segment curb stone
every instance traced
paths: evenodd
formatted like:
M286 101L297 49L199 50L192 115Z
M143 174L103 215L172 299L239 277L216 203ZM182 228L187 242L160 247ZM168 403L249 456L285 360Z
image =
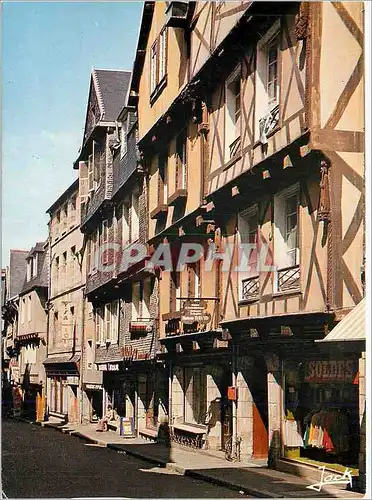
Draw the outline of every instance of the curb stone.
M197 470L186 469L184 475L190 477L201 480L217 485L229 488L231 490L238 491L242 491L246 494L254 496L258 498L284 498L284 495L278 494L271 492L263 490L259 490L254 488L241 485L231 482L227 480L220 479L210 475L196 471Z

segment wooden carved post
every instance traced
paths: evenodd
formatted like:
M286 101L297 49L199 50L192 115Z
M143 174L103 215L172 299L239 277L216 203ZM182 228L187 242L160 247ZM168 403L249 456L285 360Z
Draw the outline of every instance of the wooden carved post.
M326 222L330 222L330 204L329 181L329 166L326 161L321 161L320 173L321 171L320 190L320 194L318 212L318 217L320 221Z

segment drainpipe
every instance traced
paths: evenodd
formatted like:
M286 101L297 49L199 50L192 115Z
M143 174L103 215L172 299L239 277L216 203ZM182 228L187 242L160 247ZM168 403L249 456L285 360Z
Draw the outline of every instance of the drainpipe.
M85 359L85 301L84 292L82 289L82 297L81 320L81 360L80 364L79 383L79 397L80 395L79 402L80 402L79 419L80 424L84 423L83 422L83 411L84 407L83 390L83 375L85 363L84 361Z

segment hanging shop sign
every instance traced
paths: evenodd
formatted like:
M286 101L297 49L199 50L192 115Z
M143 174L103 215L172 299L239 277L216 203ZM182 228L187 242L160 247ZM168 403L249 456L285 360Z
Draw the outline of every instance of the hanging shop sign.
M194 323L205 324L209 323L211 319L211 315L206 311L207 307L206 301L199 299L189 299L184 302L183 307L181 311L181 322L185 324L192 324Z
M305 364L305 382L353 382L354 379L357 372L357 362L353 360L336 360L332 361L326 360L320 361L310 361Z

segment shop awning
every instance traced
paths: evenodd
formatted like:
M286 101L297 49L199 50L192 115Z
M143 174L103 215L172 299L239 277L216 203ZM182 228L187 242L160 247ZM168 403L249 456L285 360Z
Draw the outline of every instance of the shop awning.
M365 341L366 337L365 332L365 298L363 298L354 309L347 314L333 329L324 339L314 341L323 343L328 342L359 341Z
M73 363L77 363L80 359L80 355L75 355L71 357L70 356L56 357L50 357L46 358L43 362L44 365L59 364Z

